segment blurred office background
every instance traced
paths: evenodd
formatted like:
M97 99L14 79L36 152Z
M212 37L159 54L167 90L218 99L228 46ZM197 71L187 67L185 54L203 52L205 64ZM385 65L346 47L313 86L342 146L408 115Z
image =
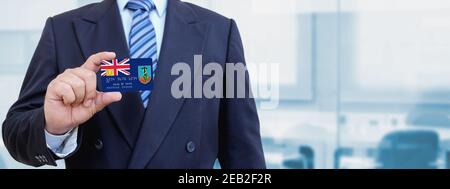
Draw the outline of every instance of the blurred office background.
M260 0L189 0L194 3L221 13L236 20L241 31L248 63L280 63L280 105L272 110L259 109L266 160L269 168L331 169L364 168L450 168L450 1L446 0L286 0L280 1ZM46 18L50 16L99 0L41 0L37 1L21 0L0 0L3 13L0 22L0 65L0 120L4 120L9 106L16 100L26 69L40 36ZM0 168L30 168L14 161L0 142ZM258 105L268 99L259 98ZM59 168L63 168L65 163L59 162Z

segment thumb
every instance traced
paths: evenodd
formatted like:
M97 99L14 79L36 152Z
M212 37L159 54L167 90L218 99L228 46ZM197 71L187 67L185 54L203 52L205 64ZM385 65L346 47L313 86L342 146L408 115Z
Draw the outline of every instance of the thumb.
M112 103L120 101L122 97L122 94L119 92L110 92L104 93L102 92L98 92L96 97L95 104L95 108L97 113L107 106Z

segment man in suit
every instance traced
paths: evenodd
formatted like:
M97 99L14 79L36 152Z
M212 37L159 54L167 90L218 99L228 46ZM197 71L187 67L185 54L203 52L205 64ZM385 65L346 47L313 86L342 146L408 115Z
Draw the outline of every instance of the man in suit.
M171 68L175 63L184 62L193 67L194 55L203 55L203 62L216 62L220 64L245 62L242 44L238 30L234 21L197 6L177 0L107 0L93 4L49 18L46 23L42 36L25 77L19 98L11 108L3 125L3 139L8 150L16 160L32 166L55 165L55 159L64 158L68 168L212 168L217 158L223 168L265 168L259 128L259 122L254 100L248 96L244 98L174 98L171 94L171 84L177 77L171 75ZM116 58L153 58L156 71L153 90L133 93L104 93L98 91L99 79L98 71L101 60L110 60ZM248 74L243 82L249 87ZM223 88L224 94L227 89L228 85Z

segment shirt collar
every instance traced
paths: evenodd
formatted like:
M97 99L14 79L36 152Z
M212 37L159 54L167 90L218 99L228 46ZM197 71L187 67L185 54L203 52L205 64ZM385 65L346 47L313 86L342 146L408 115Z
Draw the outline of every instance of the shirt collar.
M158 16L160 16L160 17L165 14L166 10L167 10L167 6L168 0L152 0L155 5ZM117 3L120 9L123 10L126 8L126 4L127 4L129 0L117 0Z

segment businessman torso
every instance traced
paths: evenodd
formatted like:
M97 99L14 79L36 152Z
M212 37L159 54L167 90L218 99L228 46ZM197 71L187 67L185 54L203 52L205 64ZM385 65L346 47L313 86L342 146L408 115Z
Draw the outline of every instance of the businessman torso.
M265 168L261 144L258 119L254 102L252 98L234 99L174 98L171 93L171 84L178 77L171 74L172 65L179 62L188 63L193 70L194 55L203 55L203 63L214 62L219 64L245 62L239 33L234 22L210 11L176 0L168 0L163 43L162 41L153 91L147 108L143 108L139 93L124 93L122 100L107 107L79 127L77 151L66 159L66 168L211 168L218 157L223 168ZM46 86L58 74L69 68L79 67L91 54L104 51L116 52L118 58L129 57L129 52L118 8L115 0L106 0L100 3L91 5L53 17L48 20L42 37L25 78L20 97L11 109L3 125L4 142L14 158L22 162L36 166L54 163L54 157L45 146L43 131L45 123L42 107ZM37 161L36 156L44 156L48 162Z

